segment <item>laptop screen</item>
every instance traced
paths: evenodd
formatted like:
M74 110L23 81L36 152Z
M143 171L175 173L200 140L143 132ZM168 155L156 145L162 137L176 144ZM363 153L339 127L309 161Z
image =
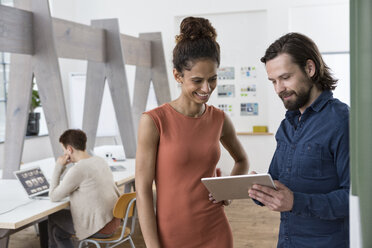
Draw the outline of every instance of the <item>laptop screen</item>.
M49 188L49 184L40 168L39 167L15 172L15 174L18 180L19 180L29 196L32 195L36 195L40 192L44 192L48 190Z

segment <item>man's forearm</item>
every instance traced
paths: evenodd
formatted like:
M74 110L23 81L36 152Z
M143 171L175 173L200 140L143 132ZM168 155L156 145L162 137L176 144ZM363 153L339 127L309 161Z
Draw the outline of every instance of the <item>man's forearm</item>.
M315 216L321 218L319 219L331 220L348 217L349 213L349 189L341 189L325 194L308 194L304 193L294 192L294 204L291 212L297 215L302 216L313 217Z

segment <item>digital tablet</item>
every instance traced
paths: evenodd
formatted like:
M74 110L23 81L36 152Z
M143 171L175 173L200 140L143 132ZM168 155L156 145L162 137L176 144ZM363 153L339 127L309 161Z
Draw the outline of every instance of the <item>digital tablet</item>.
M248 189L251 188L253 184L257 184L267 186L276 189L275 185L272 179L270 174L252 174L248 175L243 175L220 177L216 177L202 178L201 180L204 185L213 196L215 200L220 201L224 200L241 199L249 198Z

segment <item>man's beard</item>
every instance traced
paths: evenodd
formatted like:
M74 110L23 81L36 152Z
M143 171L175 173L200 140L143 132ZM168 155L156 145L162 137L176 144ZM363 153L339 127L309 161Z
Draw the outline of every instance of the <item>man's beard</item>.
M309 102L311 93L311 90L313 86L313 84L310 84L309 88L306 90L307 89L302 89L298 92L296 94L296 92L292 90L290 91L285 91L280 93L279 96L282 100L286 109L291 111L296 110L297 110L302 107ZM297 96L294 101L289 100L286 101L285 102L284 97L291 95L293 94L296 96Z

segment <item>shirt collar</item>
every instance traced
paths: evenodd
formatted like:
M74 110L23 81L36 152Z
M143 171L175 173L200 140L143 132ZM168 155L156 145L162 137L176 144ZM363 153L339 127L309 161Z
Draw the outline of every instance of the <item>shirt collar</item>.
M293 111L287 111L285 117L286 115L286 119L291 123L289 124L294 125L294 121L296 117L298 120L298 116L300 116L301 115L299 110L295 110Z
M325 91L323 91L319 97L311 104L310 109L311 107L314 111L319 112L326 104L330 99L333 99L333 93L331 91L327 90Z
M319 112L326 104L330 99L333 99L333 94L331 91L327 90L325 91L323 91L319 96L308 108L310 108L316 112ZM295 110L293 111L287 111L286 114L286 119L288 119L292 125L293 125L295 117L299 118L297 117L300 115L301 115L299 110Z

